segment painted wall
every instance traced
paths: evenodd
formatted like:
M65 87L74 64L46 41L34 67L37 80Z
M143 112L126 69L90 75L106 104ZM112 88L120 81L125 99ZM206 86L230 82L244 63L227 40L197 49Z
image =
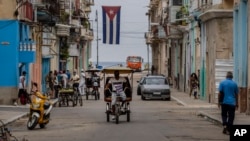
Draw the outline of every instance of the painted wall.
M5 10L0 10L0 18L3 19L15 19L14 14L14 12L16 8L16 0L1 0L0 3L0 9L4 9ZM5 7L7 6L8 8Z
M19 36L12 36L15 35L19 35L19 22L15 20L1 20L0 23L0 63L1 65L0 74L2 74L0 84L0 103L5 104L10 102L11 97L17 97L17 88L19 72L18 67L19 58L18 54L19 50Z
M17 80L16 76L19 75L17 68L18 68L19 56L18 57L19 47L19 36L12 36L15 35L19 35L19 22L15 20L3 20L1 21L0 22L0 54L1 60L0 58L1 66L0 73L3 74L1 78L0 85L2 87L16 87L17 85Z
M248 18L247 14L248 8L247 10L247 5L248 1L242 0L241 0L235 8L234 13L234 25L235 23L234 29L235 27L234 34L234 44L235 56L234 60L236 65L234 70L235 78L236 82L238 83L240 96L239 97L239 106L240 112L246 112L247 106L247 89L248 63L248 59L246 59L248 55L248 37L247 29L248 23L247 18Z

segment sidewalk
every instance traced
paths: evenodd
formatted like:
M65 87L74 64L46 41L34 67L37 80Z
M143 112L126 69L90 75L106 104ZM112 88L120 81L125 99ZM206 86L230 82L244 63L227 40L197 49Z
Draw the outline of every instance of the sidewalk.
M0 119L4 124L5 125L6 125L19 119L28 115L29 113L29 108L30 108L28 104L26 105L20 105L16 106L12 105L0 105ZM52 99L49 101L51 101L53 105L59 100L57 99ZM1 126L2 126L1 122L0 125Z
M213 122L220 124L222 124L221 117L221 112L217 105L218 104L212 104L202 100L198 99L194 99L193 97L189 97L189 94L188 94L184 92L179 92L179 91L175 89L171 89L171 97L172 99L177 101L177 102L185 107L190 108L197 108L196 114L197 116L201 116ZM234 124L239 124L250 125L250 116L249 116L244 113L239 113L239 111L236 111L235 116Z

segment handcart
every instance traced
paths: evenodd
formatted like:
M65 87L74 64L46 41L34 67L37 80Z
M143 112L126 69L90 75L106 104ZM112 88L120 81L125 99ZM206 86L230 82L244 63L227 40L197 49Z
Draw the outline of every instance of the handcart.
M77 90L78 89L72 88L66 88L68 89L63 88L59 90L58 97L59 95L58 99L59 107L64 106L69 106L69 102L71 102L73 107L77 105L78 101L79 101L80 106L82 106L82 98L79 94Z

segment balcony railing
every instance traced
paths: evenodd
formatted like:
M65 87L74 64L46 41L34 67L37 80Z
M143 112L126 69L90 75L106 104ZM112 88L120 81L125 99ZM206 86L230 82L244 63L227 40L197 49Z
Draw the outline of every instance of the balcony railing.
M85 0L85 4L88 6L93 6L94 4L94 0Z
M61 37L66 36L70 36L70 26L61 24L57 24L56 27L57 25L57 33L56 31L57 36L63 36Z
M30 41L22 41L24 42L20 42L19 49L19 61L23 63L31 63L35 62L36 54L36 44L34 42Z
M85 39L89 40L93 40L93 31L91 29L81 28L81 35L80 33L81 37L83 37Z

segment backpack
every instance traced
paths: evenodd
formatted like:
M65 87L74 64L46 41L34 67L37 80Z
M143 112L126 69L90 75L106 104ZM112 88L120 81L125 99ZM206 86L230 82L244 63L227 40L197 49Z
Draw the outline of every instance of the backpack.
M27 103L27 99L26 98L25 93L21 93L20 97L20 101L22 105L25 105Z

